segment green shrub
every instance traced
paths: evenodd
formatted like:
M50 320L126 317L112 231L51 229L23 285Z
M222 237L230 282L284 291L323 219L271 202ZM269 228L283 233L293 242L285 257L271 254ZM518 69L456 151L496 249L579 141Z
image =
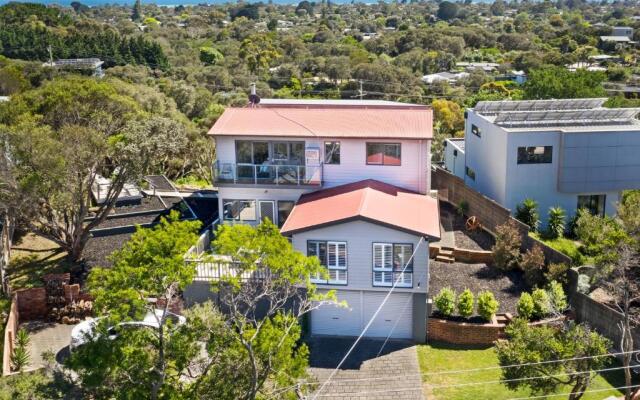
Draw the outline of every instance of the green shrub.
M493 316L495 315L499 308L499 302L495 298L492 292L488 291L483 291L478 294L478 299L477 303L478 309L478 313L481 317L487 321L491 321Z
M549 298L546 291L543 289L538 288L533 291L531 295L534 303L533 316L540 319L548 315L550 311L550 303Z
M543 283L544 278L545 256L540 246L534 244L533 248L528 250L522 257L522 261L520 262L520 266L524 273L525 280L529 287L534 287Z
M492 249L494 256L494 262L497 268L503 271L511 270L517 266L520 258L521 236L515 221L511 220L506 223L496 228L496 234L495 243Z
M461 200L458 204L456 209L457 213L461 216L467 215L469 210L469 203L465 200Z
M29 361L30 357L29 353L26 347L16 346L13 350L12 354L10 355L10 359L12 367L14 371L21 371L29 365Z
M534 308L534 302L532 297L528 292L523 292L520 297L517 306L518 315L523 318L529 320L533 314Z
M515 218L529 226L532 231L537 231L540 220L538 210L538 205L536 201L527 197L522 203L517 205L516 208Z
M465 289L458 297L457 306L458 312L461 316L466 318L470 317L473 313L474 307L474 296L470 289Z
M435 297L434 302L436 307L441 314L445 316L449 316L452 315L455 309L455 302L456 296L455 291L447 287L441 289L437 296Z
M547 233L549 237L554 238L562 237L564 235L565 227L565 219L566 215L564 210L560 207L550 207L548 214L548 231Z
M29 345L30 341L30 337L28 331L27 332L24 328L20 328L16 334L15 342L17 347L25 347L25 348Z
M558 313L562 313L567 309L568 305L567 298L565 294L564 290L562 286L559 282L555 281L551 281L547 288L547 295L549 299L550 307L552 312Z
M545 275L545 280L548 282L556 281L562 284L568 283L568 272L569 266L563 263L555 263L548 265L547 270L544 275Z

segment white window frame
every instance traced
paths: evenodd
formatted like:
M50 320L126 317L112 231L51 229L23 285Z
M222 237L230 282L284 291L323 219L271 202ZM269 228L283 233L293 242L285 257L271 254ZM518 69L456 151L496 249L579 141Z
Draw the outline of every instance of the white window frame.
M347 242L343 241L311 240L307 240L307 250L308 252L309 243L315 243L316 253L320 253L318 251L320 243L325 243L326 247L326 265L321 263L325 260L320 260L321 264L327 268L329 276L329 280L321 279L319 275L311 276L310 279L313 283L323 284L346 285L348 284L348 255ZM330 261L333 257L333 262ZM342 247L343 251L340 250ZM332 252L334 253L332 257Z
M403 245L411 246L412 253L414 244L410 243L398 243L374 242L372 246L372 285L375 287L389 287L394 285L394 275L399 274L397 287L405 287L409 288L413 287L413 265L402 272L394 269L394 247L397 245ZM382 251L381 256L382 262L378 263L376 259L376 249L381 247ZM412 259L411 264L414 264ZM404 265L401 267L404 269Z

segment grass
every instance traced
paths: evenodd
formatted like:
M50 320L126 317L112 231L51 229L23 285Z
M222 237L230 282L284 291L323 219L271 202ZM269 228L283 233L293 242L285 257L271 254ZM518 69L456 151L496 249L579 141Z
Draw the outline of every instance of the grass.
M529 235L534 238L542 242L552 248L570 257L576 265L583 265L592 262L591 258L584 255L580 252L581 242L564 237L559 237L554 239L546 237L536 232L530 232Z
M205 189L209 189L212 187L210 182L204 179L191 175L185 177L179 178L175 181L176 186L179 188Z
M532 396L528 389L522 389L515 391L508 390L504 384L497 383L449 388L430 388L430 385L448 385L486 381L499 381L501 376L500 369L494 369L457 374L427 375L423 376L426 398L437 400L461 400L465 399L484 400L497 400ZM485 348L452 345L439 343L418 346L418 357L422 373L434 372L450 370L463 370L498 366L498 359L493 347ZM612 395L619 396L623 393L611 388L624 386L624 378L621 370L615 370L596 376L588 390L610 389L605 391L585 394L582 400L600 400ZM563 387L557 393L570 393L570 387ZM565 399L569 396L556 396L549 399Z
M10 285L14 290L39 286L43 284L41 277L46 274L55 273L67 272L71 269L72 265L65 257L66 253L60 249L58 245L48 240L30 233L22 238L18 243L15 243L12 249L11 260L7 270Z

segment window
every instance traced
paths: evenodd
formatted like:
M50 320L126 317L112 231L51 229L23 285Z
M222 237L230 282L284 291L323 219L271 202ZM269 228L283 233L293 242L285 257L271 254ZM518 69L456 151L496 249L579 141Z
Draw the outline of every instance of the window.
M278 201L278 227L282 227L289 216L294 206L294 201Z
M324 147L325 151L324 162L326 164L340 164L340 142L325 142Z
M603 194L599 195L579 195L578 200L577 209L585 209L589 211L593 215L604 216L605 212L606 195Z
M314 283L322 283L347 285L347 246L346 242L325 241L307 241L307 255L318 257L321 265L325 266L328 270L328 280L323 279L320 275L310 277Z
M241 164L251 164L260 165L266 162L273 161L283 164L302 165L304 161L304 154L305 146L304 142L274 142L248 141L238 140L236 143L236 163Z
M472 124L471 128L471 132L478 137L481 137L481 132L479 127L474 124Z
M476 177L475 171L471 168L467 166L465 166L465 172L466 176L467 176L471 179L475 181Z
M391 243L373 243L373 286L392 286L397 279L399 287L412 287L413 261L411 257L413 250L413 244Z
M369 165L388 165L397 166L401 165L401 144L397 143L366 143L366 163Z
M256 221L256 202L253 200L223 200L223 210L224 220L245 221Z
M518 147L518 154L517 164L531 164L552 163L552 146L534 146L532 147Z

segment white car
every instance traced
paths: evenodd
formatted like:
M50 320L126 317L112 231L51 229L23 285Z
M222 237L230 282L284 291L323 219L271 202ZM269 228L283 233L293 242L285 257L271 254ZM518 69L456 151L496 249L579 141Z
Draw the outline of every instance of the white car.
M95 330L97 325L104 317L94 319L86 320L80 323L73 328L71 334L70 351L86 343L89 339L95 335ZM109 327L108 332L108 338L112 340L117 337L117 331L116 327L145 327L157 329L159 325L158 321L163 317L163 310L155 309L154 313L150 312L146 314L143 320L139 321L132 321L122 322L113 327ZM186 324L186 317L167 311L165 317L173 322L174 326Z

